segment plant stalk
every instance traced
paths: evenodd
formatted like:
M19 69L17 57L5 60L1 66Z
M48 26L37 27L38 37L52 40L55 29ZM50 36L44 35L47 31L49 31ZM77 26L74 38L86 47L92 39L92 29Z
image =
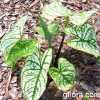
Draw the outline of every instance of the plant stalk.
M58 60L61 52L62 46L63 48L63 44L65 37L65 33L63 31L62 35L62 39L57 53L55 59L54 66L57 66Z

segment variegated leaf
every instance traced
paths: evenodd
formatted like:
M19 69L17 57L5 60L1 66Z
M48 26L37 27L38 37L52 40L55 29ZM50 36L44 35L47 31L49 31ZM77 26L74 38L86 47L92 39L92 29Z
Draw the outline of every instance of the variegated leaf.
M23 29L26 21L27 21L28 17L27 16L23 16L23 17L18 20L18 21L12 28L9 32L5 34L3 38L1 40L0 46L0 50L1 50L5 58L7 57L7 55L12 47L16 44L17 41L19 41L23 33Z
M25 40L20 40L13 46L9 52L7 57L6 58L8 59L5 59L5 63L10 66L14 68L17 61L21 59L22 57L26 57L30 55L32 55L33 51L36 50L37 45L37 41L36 40L28 39L30 40L26 39L23 39Z
M52 21L56 18L59 17L68 16L72 15L72 12L61 4L61 2L55 1L51 3L52 4L47 5L46 4L42 11L42 17L43 17L51 21Z
M49 73L52 78L56 84L59 89L65 91L69 90L70 89L74 86L75 80L75 68L74 67L70 62L63 58L59 58L58 64L58 68L50 68Z
M49 49L48 50L47 49L43 55L40 54L40 51L34 51L33 55L27 58L26 63L22 70L21 77L21 85L25 99L28 100L38 100L43 93L46 87L47 79L47 73L49 69L50 64L52 59L52 51L53 50Z
M95 31L94 31L92 26L88 24L85 24L81 26L72 26L71 28L67 28L65 29L65 33L70 35L73 36L73 39L69 41L67 41L67 45L75 49L80 50L87 53L91 54L97 57L100 56L99 47L97 44L96 38L96 34Z

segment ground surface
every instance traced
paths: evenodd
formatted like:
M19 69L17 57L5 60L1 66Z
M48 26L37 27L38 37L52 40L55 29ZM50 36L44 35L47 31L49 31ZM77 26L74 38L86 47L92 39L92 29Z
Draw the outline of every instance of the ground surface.
M38 19L41 7L39 6L41 6L49 0L0 0L0 38L8 31L9 31L12 24L23 15L29 15L30 17L27 23L26 24L24 33L25 32L30 37L38 37L38 35L34 33L33 28L34 27L38 24ZM83 91L100 92L100 67L99 63L97 66L95 58L83 53L74 50L70 48L63 47L62 52L62 56L66 57L77 66L77 71L79 75L76 76L78 77L77 86L72 90ZM19 76L20 74L20 70L18 70L12 73L12 76L9 87L9 91L6 91L7 83L7 82L9 79L9 75L11 72L11 70L6 67L8 66L4 64L3 59L1 54L0 59L0 100L24 100L22 94L20 86L20 80ZM98 11L96 15L92 17L92 23L97 33L97 40L99 44L100 42L100 0L86 0L90 2L86 3L82 3L81 0L61 0L65 6L73 10L88 10L92 8L94 8L98 9ZM62 100L62 91L57 90L53 83L51 82L41 98L41 100ZM52 44L55 46L53 47L55 47L59 46L59 42L61 42L61 38L59 35L57 38L57 43ZM94 98L90 100L100 100L100 98L98 99L94 99ZM21 62L17 65L17 67L20 66ZM77 100L81 100L81 98L77 98ZM45 48L44 44L43 47ZM55 49L57 49L56 47ZM71 98L70 100L72 100Z

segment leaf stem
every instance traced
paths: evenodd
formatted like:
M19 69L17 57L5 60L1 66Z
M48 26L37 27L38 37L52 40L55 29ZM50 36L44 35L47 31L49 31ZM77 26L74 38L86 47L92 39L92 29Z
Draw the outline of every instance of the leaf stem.
M63 48L63 43L65 38L65 34L66 33L62 32L62 39L57 53L55 59L54 66L57 66L58 60L61 52L62 46Z

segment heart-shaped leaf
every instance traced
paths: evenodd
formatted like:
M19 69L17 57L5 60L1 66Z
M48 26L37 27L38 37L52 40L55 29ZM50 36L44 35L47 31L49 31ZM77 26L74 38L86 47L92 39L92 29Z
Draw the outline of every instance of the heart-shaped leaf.
M62 5L63 4L59 1L53 1L52 3L45 6L44 7L42 11L42 17L43 17L49 20L50 21L54 21L55 18L60 17L69 17L70 22L76 25L83 25L91 16L92 15L97 12L97 9L93 9L89 11L86 11L74 12L69 9L68 9Z
M73 39L69 41L67 41L67 45L75 49L80 50L93 55L97 57L100 56L99 48L96 41L96 35L95 31L94 31L92 26L88 24L85 24L81 26L73 26L70 28L66 28L65 31L66 35L68 33L69 34L74 37L73 38Z
M58 64L58 68L51 68L49 69L49 73L52 78L56 84L59 89L65 91L70 89L74 86L75 80L75 68L74 67L70 62L63 58L59 58Z
M23 29L26 21L27 21L28 17L27 16L23 16L22 18L18 20L18 21L12 28L9 32L5 34L3 38L1 40L0 46L0 50L1 50L5 58L6 58L6 56L9 52L11 48L15 45L17 41L19 41L23 33Z
M43 17L51 21L52 21L57 17L69 16L72 15L72 12L61 4L61 2L55 1L50 4L46 5L43 9L42 13L42 17Z
M40 51L36 50L38 51L34 51L33 55L27 58L26 63L22 70L21 77L21 85L23 92L24 95L26 100L38 100L43 93L46 87L47 79L47 73L49 69L50 64L52 59L52 49L48 49L48 51L47 49L43 55L40 54Z
M95 9L93 10L87 11L77 12L73 13L73 15L69 17L71 23L75 24L76 25L83 25L91 16L92 15L98 11Z
M17 61L23 57L28 57L26 56L32 55L33 51L35 50L37 46L37 42L33 40L19 40L11 49L9 53L6 58L8 58L4 61L6 61L6 65L7 64L10 66L15 66L16 61Z

